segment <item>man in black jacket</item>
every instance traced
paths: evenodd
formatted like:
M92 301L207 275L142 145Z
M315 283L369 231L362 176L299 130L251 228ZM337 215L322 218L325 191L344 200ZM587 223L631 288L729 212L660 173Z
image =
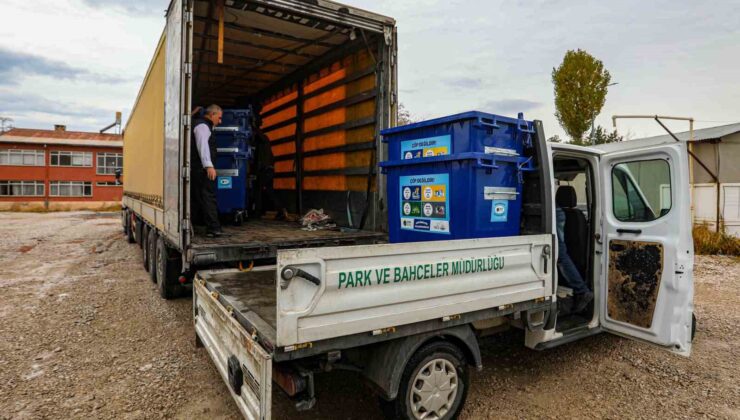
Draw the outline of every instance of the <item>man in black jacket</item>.
M203 118L194 116L192 125L191 144L191 187L194 221L199 216L206 226L208 237L218 237L223 235L218 216L216 196L216 179L217 175L214 163L217 155L217 147L215 138L212 134L214 128L221 123L222 109L217 105L210 105L205 112Z

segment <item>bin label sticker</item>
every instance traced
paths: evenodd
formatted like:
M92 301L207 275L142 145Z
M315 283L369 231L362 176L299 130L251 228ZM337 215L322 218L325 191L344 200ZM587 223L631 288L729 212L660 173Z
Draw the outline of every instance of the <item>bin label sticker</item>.
M493 200L492 203L491 218L491 222L506 222L508 214L508 200Z
M218 177L217 184L217 188L220 189L231 189L232 187L232 178L230 177Z
M411 140L401 142L401 159L404 160L428 157L449 155L451 147L451 135L443 135L434 137Z
M401 229L424 232L446 234L450 234L449 199L448 195L449 187L449 174L432 174L426 175L403 176L399 177L400 193L400 221Z

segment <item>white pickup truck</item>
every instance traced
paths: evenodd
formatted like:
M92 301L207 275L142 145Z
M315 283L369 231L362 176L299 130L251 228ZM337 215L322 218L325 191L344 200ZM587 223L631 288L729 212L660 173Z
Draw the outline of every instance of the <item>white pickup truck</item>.
M536 123L539 175L525 180L522 236L511 237L396 244L382 244L278 250L276 265L243 270L198 271L194 282L193 305L197 342L208 350L241 412L248 418L270 419L273 383L294 399L299 410L315 405L313 375L332 368L359 371L376 389L385 413L392 418L452 418L461 410L469 385L469 368L482 368L477 337L512 327L525 329L525 346L542 350L605 331L647 342L688 357L693 335L693 249L691 233L687 152L685 144L632 141L592 148L545 143L541 124ZM571 313L571 290L558 285L555 206L565 211L564 241L576 266L596 296L585 312ZM527 200L527 196L545 198L540 202Z

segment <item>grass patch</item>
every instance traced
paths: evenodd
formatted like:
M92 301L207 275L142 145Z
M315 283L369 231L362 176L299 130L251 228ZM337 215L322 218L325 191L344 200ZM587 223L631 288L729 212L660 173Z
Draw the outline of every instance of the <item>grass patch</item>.
M719 255L740 256L740 239L726 233L721 228L719 232L712 231L707 225L695 225L693 229L693 236L695 253L703 255Z

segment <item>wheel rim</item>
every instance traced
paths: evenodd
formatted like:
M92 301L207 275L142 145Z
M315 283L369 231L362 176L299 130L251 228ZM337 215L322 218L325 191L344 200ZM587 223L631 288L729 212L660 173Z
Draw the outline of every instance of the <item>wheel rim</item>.
M458 392L459 378L455 366L446 359L438 358L427 363L418 371L411 385L409 396L409 402L415 419L440 419L446 415L452 407Z

